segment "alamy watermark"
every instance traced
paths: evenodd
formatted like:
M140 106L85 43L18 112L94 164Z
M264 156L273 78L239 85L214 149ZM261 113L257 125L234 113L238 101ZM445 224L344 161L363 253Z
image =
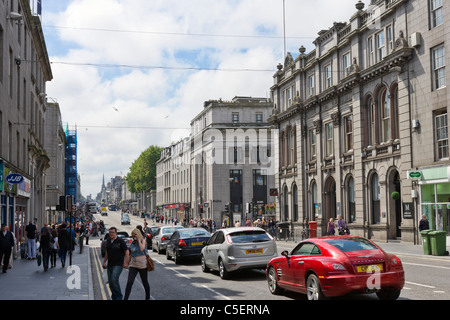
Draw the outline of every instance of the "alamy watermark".
M79 266L75 265L72 265L68 267L67 266L66 273L71 275L66 279L66 285L69 290L80 290L81 288L81 270Z

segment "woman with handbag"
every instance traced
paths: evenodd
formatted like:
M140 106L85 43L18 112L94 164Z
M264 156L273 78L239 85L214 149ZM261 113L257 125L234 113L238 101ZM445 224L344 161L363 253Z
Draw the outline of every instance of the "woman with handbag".
M129 259L128 263L129 269L128 279L125 291L124 300L128 300L135 278L138 272L140 274L141 280L145 290L145 299L148 300L150 299L150 288L147 275L148 271L147 269L146 246L146 242L141 233L138 229L134 229L131 234L133 241L131 245Z

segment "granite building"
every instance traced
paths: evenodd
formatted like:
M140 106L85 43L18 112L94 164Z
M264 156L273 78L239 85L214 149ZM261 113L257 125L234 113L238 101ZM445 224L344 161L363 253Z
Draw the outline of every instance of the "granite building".
M37 222L39 227L47 222L46 215L45 195L46 191L45 172L49 165L49 158L44 147L45 136L46 86L47 81L51 81L53 77L43 34L40 16L31 10L29 0L0 1L0 60L0 167L1 223L6 224L19 240L25 236L24 230L29 221ZM24 177L20 184L8 183L7 178L9 174ZM17 241L16 251L19 249L19 241Z
M317 221L319 235L327 235L327 221L342 214L353 234L379 240L396 240L419 243L418 223L422 214L426 214L433 229L449 230L450 184L448 138L446 53L450 34L444 29L449 8L448 2L433 0L374 0L366 5L359 0L355 13L346 23L334 23L330 29L320 31L314 43L315 49L307 53L302 45L295 60L290 53L274 75L274 84L271 91L275 107L269 122L280 131L277 146L279 157L276 181L279 191L277 213L280 220L291 221L299 232L311 221Z

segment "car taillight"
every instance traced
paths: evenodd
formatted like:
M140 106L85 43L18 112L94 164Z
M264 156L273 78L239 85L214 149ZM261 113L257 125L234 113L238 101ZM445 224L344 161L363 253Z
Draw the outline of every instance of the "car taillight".
M401 261L397 256L393 256L391 259L391 267L396 268L403 268L402 265Z
M150 238L152 236L149 234L147 234L147 238Z
M169 240L167 238L163 237L162 236L161 241L164 241Z
M346 272L346 268L341 264L337 263L327 264L326 266L328 270L328 272L337 273Z
M185 241L184 240L180 240L178 244L180 248L181 247L187 247L187 245Z

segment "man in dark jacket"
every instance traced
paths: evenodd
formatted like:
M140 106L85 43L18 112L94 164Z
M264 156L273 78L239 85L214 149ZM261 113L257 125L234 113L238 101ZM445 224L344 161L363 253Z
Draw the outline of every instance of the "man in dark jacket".
M1 227L0 238L0 260L1 262L3 258L3 273L6 273L12 251L12 247L14 246L14 238L13 234L9 231L7 226L3 223Z
M424 215L423 214L422 219L419 224L419 231L427 230L431 229L429 227L429 223L426 217L426 215Z

